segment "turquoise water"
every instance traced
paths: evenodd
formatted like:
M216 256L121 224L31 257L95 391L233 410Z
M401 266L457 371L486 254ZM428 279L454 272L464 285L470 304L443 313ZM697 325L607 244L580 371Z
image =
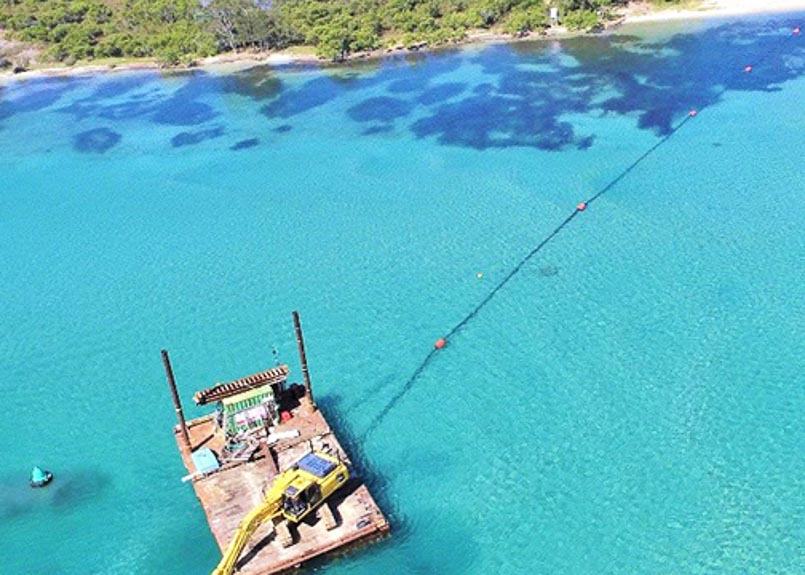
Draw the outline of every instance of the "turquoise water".
M610 36L415 55L341 70L251 68L242 72L138 73L18 82L0 88L0 297L3 415L0 419L0 571L5 574L207 574L219 556L177 454L170 430L174 420L158 350L168 347L189 416L193 390L270 366L273 344L299 377L289 311L299 309L306 331L314 389L323 408L345 435L395 529L393 538L314 568L327 574L424 573L802 573L805 565L805 415L805 322L802 158L805 154L805 38L786 38L799 16L629 29ZM435 340L464 318L526 253L562 221L577 202L599 190L682 120L692 106L702 111L573 222L497 294L408 385ZM45 492L27 489L27 474L35 463L55 471L58 481Z

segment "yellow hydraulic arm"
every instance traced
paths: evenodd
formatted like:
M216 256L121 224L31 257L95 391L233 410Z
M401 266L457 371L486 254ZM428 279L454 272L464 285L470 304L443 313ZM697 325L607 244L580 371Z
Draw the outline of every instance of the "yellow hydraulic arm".
M299 461L276 478L268 491L263 502L244 517L212 575L231 575L239 557L248 541L259 526L267 521L286 520L290 522L297 523L323 503L330 495L347 482L350 473L344 462L333 456L322 452L311 452L302 457Z
M236 563L249 539L259 526L269 520L281 515L282 496L269 497L244 517L228 546L222 558L212 575L231 575L234 570Z

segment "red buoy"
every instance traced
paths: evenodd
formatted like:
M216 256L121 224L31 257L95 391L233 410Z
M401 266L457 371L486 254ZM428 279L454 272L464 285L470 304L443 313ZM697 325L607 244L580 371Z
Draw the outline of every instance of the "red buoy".
M697 110L693 109L691 111L690 109L689 116L691 117L695 117L697 114Z
M746 65L744 69L747 73L752 71L753 69L754 68L750 65Z
M447 342L445 338L441 338L436 341L434 345L435 349L440 350L444 348L446 346Z
M576 207L577 211L583 211L586 209L587 205L587 203L585 202L579 202Z

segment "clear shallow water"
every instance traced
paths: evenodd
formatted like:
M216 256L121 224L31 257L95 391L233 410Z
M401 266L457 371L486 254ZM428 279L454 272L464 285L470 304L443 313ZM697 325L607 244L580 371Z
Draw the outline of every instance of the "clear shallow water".
M805 150L805 40L781 41L798 18L779 17L686 28L652 28L630 35L484 48L399 59L343 71L253 69L235 74L126 74L20 83L0 88L0 258L4 416L0 420L0 539L3 543L2 573L207 573L219 555L183 473L170 432L173 415L158 352L170 348L188 414L194 389L266 367L274 344L298 375L289 311L301 310L318 400L353 446L396 530L392 539L317 568L328 573L800 573L805 562L803 480L805 327L801 281L805 278L801 159ZM377 425L377 417L398 394L437 338L460 321L515 263L564 218L575 203L604 185L682 119L690 106L704 111L564 231L459 333ZM46 492L32 492L23 485L34 462L56 471L58 482ZM750 76L734 72L770 53Z

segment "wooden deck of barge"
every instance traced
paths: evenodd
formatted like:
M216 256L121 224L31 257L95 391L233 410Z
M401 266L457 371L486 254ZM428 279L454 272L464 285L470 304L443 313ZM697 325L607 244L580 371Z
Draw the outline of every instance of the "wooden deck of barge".
M210 529L223 553L243 517L263 500L263 494L276 474L285 470L311 449L327 451L338 455L349 464L349 458L321 412L312 407L305 396L292 412L293 418L277 427L277 431L299 430L300 437L283 440L272 446L273 457L261 449L250 461L230 463L210 475L193 478L192 484L206 514ZM277 541L271 525L263 525L253 536L240 558L238 572L244 575L270 575L295 569L314 558L383 536L389 531L389 525L361 478L353 477L327 501L337 521L337 526L328 531L321 511L289 529L295 543L285 548ZM180 426L175 427L176 440L188 473L194 472L191 452L205 446L220 454L224 440L216 431L211 415L187 422L190 448L183 442Z

